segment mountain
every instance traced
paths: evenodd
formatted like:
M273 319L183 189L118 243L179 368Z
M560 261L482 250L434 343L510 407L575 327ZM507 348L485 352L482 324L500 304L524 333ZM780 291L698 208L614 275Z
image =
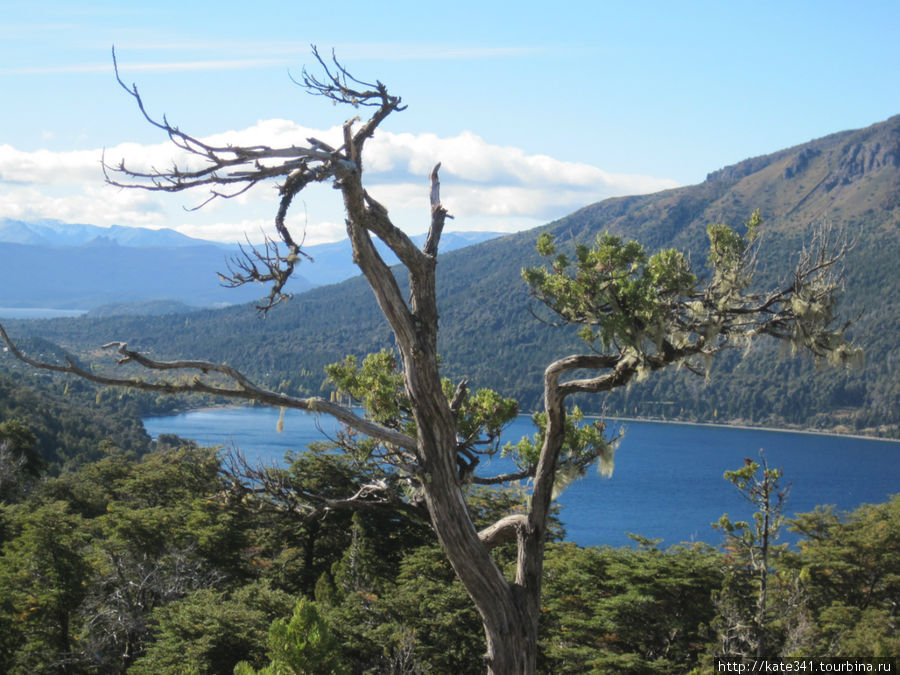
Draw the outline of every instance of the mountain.
M524 410L538 406L543 368L552 360L581 347L573 333L537 322L529 311L529 297L520 276L521 267L537 263L534 243L539 229L554 233L558 242L590 242L604 230L638 239L650 249L673 246L690 251L695 261L705 260L706 226L713 221L739 225L758 207L765 221L758 276L762 285L771 285L791 270L791 258L819 222L844 228L856 245L846 258L846 289L841 308L854 318L853 337L866 351L866 365L855 370L817 370L807 359L781 357L776 346L760 344L745 356L730 353L717 360L709 382L682 372L665 373L609 397L584 401L586 408L614 415L640 415L691 420L738 420L753 424L805 426L898 436L900 422L900 284L896 270L900 241L900 120L899 116L863 129L843 132L714 171L700 184L648 195L607 199L533 231L504 236L443 255L438 266L441 350L445 372L453 379L467 375L473 387L489 386L519 398ZM80 350L118 338L165 358L177 356L225 361L295 391L320 392L323 366L350 353L359 354L390 346L391 337L366 285L358 277L337 285L310 290L262 318L246 306L149 321L134 316L115 320L66 319L19 324L16 328Z
M34 307L91 309L104 304L120 302L138 302L155 299L170 299L193 305L210 306L249 302L260 298L259 288L228 289L219 285L217 273L226 269L230 251L212 243L171 246L127 246L105 237L99 237L79 245L0 243L0 307ZM299 292L312 286L301 277L292 282L292 291Z
M153 300L170 300L192 305L217 306L248 302L258 298L259 289L226 289L219 284L217 273L227 269L228 258L237 252L236 247L189 237L173 230L114 226L107 228L84 224L65 223L49 219L27 222L7 218L0 220L0 307L29 307L93 309L111 303L137 303ZM301 276L292 282L292 291L300 292L311 287Z
M114 242L119 245L133 247L167 247L215 245L211 242L190 237L168 228L154 229L121 226L101 227L92 225L67 223L51 219L25 221L3 218L0 222L0 242L46 246L78 246L92 243L98 240Z
M220 306L257 301L264 293L259 287L225 288L219 284L218 273L227 270L228 260L239 252L238 246L192 238L170 229L156 229L116 226L107 228L49 220L27 222L0 218L0 307L38 307L62 309L94 309L102 305L138 303L154 300L174 301L195 306ZM348 239L335 243L310 246L306 249L313 261L304 261L301 275L296 273L285 290L298 294L314 286L339 282L359 273L353 262ZM473 233L446 233L447 251L494 237L496 233L477 232ZM391 265L397 261L383 247L382 251Z

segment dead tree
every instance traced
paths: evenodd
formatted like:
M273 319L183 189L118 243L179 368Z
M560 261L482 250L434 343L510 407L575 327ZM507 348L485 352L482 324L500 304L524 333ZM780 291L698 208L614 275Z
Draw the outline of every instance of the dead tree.
M600 424L577 428L565 403L572 394L606 392L676 363L700 371L706 358L727 347L744 345L757 336L770 335L825 356L845 359L854 353L843 339L842 325L835 328L834 297L841 284L833 266L845 250L824 244L802 256L792 278L771 293L750 293L756 222L744 238L721 226L710 227L712 279L701 285L684 257L672 250L648 257L637 244L602 236L593 248L576 247L574 258L557 253L550 238L539 240L539 251L554 258L551 269L525 270L534 295L565 324L577 324L591 348L551 363L544 372L544 412L538 417L540 433L516 447L520 471L487 482L530 480L531 496L524 508L478 532L466 507L465 488L478 480L475 471L484 440L493 453L501 426L517 411L504 398L493 401L505 413L493 414L463 382L448 389L442 384L437 351L438 325L435 271L441 236L448 214L441 202L437 165L431 174L430 227L422 249L391 221L387 209L366 191L363 181L363 148L386 118L405 107L382 83L357 80L336 59L326 60L314 49L319 75L303 71L300 83L311 93L369 114L345 121L341 143L335 147L313 137L291 147L213 146L149 115L136 87L123 84L149 123L161 129L177 147L199 162L199 168L134 171L124 162L104 168L108 182L122 187L174 192L208 188L208 200L233 197L266 180L278 180L280 201L275 218L277 238L243 252L225 277L232 286L252 281L270 283L269 295L259 304L262 311L285 299L283 286L305 254L284 220L295 197L311 183L331 183L341 192L353 255L396 339L396 355L383 356L381 367L395 375L389 407L372 400L365 415L320 397L298 398L267 389L234 368L205 361L158 361L116 342L105 346L118 350L120 364L134 363L148 370L191 377L170 380L98 374L75 363L42 363L19 351L0 325L0 334L14 354L33 366L74 374L97 383L170 393L201 392L331 416L377 445L376 460L389 463L411 489L402 505L387 481L376 482L341 500L305 499L310 508L397 507L425 512L442 548L481 616L486 638L486 671L505 675L535 672L544 546L555 487L611 455L612 445ZM367 387L354 363L346 363L329 373L341 389L363 400ZM515 577L508 580L490 555L493 546L515 540L518 552ZM373 236L389 246L409 277L407 297L373 244Z

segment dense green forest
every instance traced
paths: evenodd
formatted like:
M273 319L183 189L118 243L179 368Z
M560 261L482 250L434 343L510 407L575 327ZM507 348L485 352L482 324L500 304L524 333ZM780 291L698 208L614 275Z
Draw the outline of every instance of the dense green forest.
M124 447L140 455L150 447L150 440L142 424L139 407L132 396L119 396L117 392L109 391L98 393L98 389L75 378L63 380L9 363L14 368L4 369L4 362L0 359L0 425L15 426L24 430L17 442L17 447L27 447L34 468L54 475L98 459L113 446ZM0 430L0 441L5 437Z
M300 673L482 673L483 639L479 619L440 551L429 526L392 511L328 512L311 518L285 495L259 494L238 482L219 452L165 436L146 454L104 444L99 458L0 500L0 671L12 673L76 673L253 672L269 666ZM711 672L714 655L752 653L752 640L742 627L753 623L759 591L748 549L732 536L719 548L690 543L664 550L637 535L632 548L578 547L566 541L558 522L547 550L539 671L559 673L646 673ZM768 656L900 656L896 609L900 588L900 498L843 515L821 508L784 524L802 535L797 549L773 548L764 626ZM374 478L373 469L321 446L292 456L278 478L291 489L345 493ZM519 494L480 488L468 494L476 519L489 522L518 503ZM494 553L501 564L512 567L515 548L501 547Z
M140 429L134 398L86 387L19 370L0 375L0 670L12 673L167 672L250 673L273 665L280 673L482 673L483 636L477 614L444 558L427 523L390 510L308 512L291 495L313 493L342 496L383 477L378 467L334 452L325 443L288 456L283 470L271 470L282 490L257 493L237 458L169 435L151 443ZM640 673L711 672L714 656L751 654L755 642L746 629L756 615L759 590L753 555L760 543L751 526L723 530L721 547L687 543L664 550L636 534L631 548L579 547L566 541L560 522L554 521L546 558L539 671L561 673ZM800 534L799 546L789 549L772 544L764 627L768 655L900 656L896 610L900 589L900 497L883 504L866 506L846 515L820 509L780 525ZM474 486L467 495L476 521L485 524L518 507L521 493ZM497 561L511 571L516 549L512 543L495 550Z

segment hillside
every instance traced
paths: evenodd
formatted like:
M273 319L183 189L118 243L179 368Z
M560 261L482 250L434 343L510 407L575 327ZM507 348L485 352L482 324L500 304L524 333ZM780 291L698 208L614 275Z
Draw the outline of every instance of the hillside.
M605 404L608 413L698 420L731 419L757 424L790 424L896 434L900 415L900 343L900 284L894 270L900 246L900 124L899 116L864 129L842 132L769 155L753 158L711 173L703 183L644 196L610 199L584 208L545 227L561 240L589 241L605 230L636 238L651 249L672 245L692 252L694 261L704 260L705 228L711 221L739 225L758 207L766 223L758 278L763 285L773 284L790 269L790 258L818 222L845 228L857 244L847 259L845 311L850 317L862 313L852 332L867 353L866 366L854 372L815 369L802 359L781 359L771 346L759 346L742 360L732 354L717 363L710 384L682 373L667 374L588 406L596 411ZM323 365L340 359L346 353L363 353L390 345L390 336L367 287L359 278L334 286L312 289L262 319L247 306L194 313L186 317L57 320L19 324L15 327L77 349L118 339L163 356L187 356L226 361L275 382L283 381L295 391L320 391ZM468 376L473 386L490 386L519 397L525 409L537 405L543 367L578 344L573 335L538 323L530 313L527 293L519 274L523 266L535 263L535 230L495 239L442 256L438 269L442 332L441 351L448 376Z

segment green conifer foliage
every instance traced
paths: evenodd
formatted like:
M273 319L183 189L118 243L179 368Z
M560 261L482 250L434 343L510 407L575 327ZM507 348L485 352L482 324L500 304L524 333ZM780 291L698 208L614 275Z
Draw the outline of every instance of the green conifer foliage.
M239 663L234 670L234 675L343 675L350 670L345 666L341 654L341 645L334 636L328 623L318 612L315 602L302 599L295 605L291 619L276 619L269 628L268 653L272 663L260 670L255 670L246 662Z

